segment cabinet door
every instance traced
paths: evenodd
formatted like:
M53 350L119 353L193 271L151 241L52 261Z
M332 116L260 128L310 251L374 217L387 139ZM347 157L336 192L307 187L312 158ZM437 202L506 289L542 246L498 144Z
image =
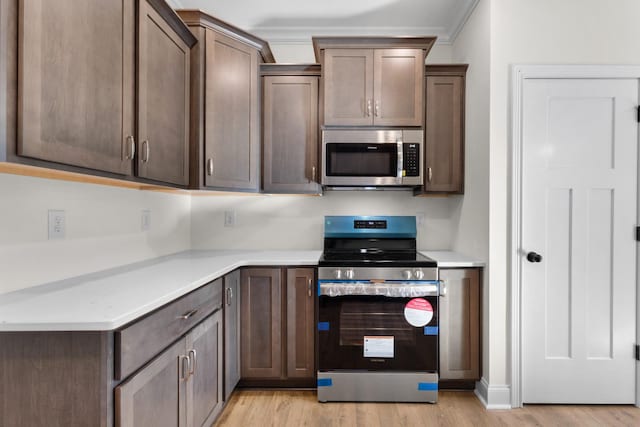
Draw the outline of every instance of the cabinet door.
M425 135L426 147L425 191L462 193L464 181L463 153L464 139L464 78L459 76L426 76L426 124Z
M374 60L374 125L381 126L423 126L423 98L424 52L420 49L376 49Z
M188 185L188 163L190 48L171 28L146 0L140 0L139 5L138 64L138 176L159 181L181 185Z
M282 374L282 312L281 269L257 268L241 270L241 326L241 378L280 378Z
M373 49L326 49L324 53L323 73L324 85L324 125L373 125Z
M258 191L259 160L258 71L258 55L255 49L211 30L207 30L205 40L206 47L205 103L205 182L205 186Z
M440 356L440 379L453 380L480 380L480 269L471 268L469 269L439 269L440 278L444 283L446 293L439 298Z
M237 270L225 276L224 280L225 290L225 302L224 306L225 330L224 338L225 344L225 369L224 400L227 401L238 382L241 374L240 369L241 364L240 359L240 270Z
M186 345L187 353L191 359L190 370L191 375L187 383L187 414L188 418L187 425L191 427L209 427L223 406L223 348L222 311L218 310L197 326L186 336Z
M315 335L314 288L314 268L292 268L287 270L287 378L313 378L315 374L315 356L314 352Z
M89 0L85 1L65 0L20 1L19 46L18 155L121 174L132 174L131 148L134 135L134 42L135 36L134 3L126 0Z
M317 150L318 126L317 122L318 78L310 76L268 76L264 78L263 117L264 170L263 189L267 192L319 193L320 189L317 183L318 175Z
M185 340L181 339L166 350L148 365L128 380L115 388L115 410L116 426L123 427L145 426L164 427L186 427L186 408L185 404L186 384L184 377L188 376L188 372L182 370L185 360Z

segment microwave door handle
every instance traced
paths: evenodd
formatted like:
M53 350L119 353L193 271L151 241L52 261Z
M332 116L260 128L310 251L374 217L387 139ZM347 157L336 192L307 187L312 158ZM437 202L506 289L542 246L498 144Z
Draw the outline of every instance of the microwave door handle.
M403 141L401 140L397 140L397 156L398 160L397 167L397 182L398 184L402 184L403 176L403 168L404 164L403 157Z

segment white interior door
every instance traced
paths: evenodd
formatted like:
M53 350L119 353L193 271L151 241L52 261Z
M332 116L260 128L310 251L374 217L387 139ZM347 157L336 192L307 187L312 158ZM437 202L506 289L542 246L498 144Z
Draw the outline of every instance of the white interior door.
M634 232L637 219L637 201L638 124L635 119L639 88L637 79L526 79L523 86L522 135L522 245L520 249L522 280L522 399L524 403L634 403L636 377L634 355L636 331L636 245ZM529 253L537 253L542 257L540 262L531 254L532 262L526 258Z

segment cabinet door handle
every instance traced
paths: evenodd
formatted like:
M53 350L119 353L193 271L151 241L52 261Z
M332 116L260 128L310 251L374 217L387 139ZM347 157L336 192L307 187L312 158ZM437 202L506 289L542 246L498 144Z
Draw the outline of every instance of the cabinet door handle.
M312 280L310 277L308 280L308 296L311 297L312 297Z
M145 163L149 161L150 155L149 141L148 140L144 140L142 144L143 152L142 161Z
M427 172L428 177L427 175L428 182L431 182L432 180L432 168L430 167L427 168L428 174Z
M315 182L316 180L316 166L312 166L312 181Z
M180 316L178 316L178 319L185 320L187 320L198 312L198 309L194 309L187 312Z
M446 297L447 293L447 289L446 282L440 282L440 296L442 297Z
M231 288L226 288L225 291L225 304L226 306L230 306L231 304L231 296L230 294Z
M206 165L208 175L211 176L213 175L213 158L208 158L207 161L207 167Z
M189 375L194 375L197 367L197 353L195 349L191 349L188 353L189 363L190 366Z
M181 355L180 357L179 355L180 371L181 375L180 380L187 380L189 375L190 369L190 360L188 356Z
M375 100L375 117L379 117L380 109L380 105L378 100Z
M125 149L127 152L126 156L125 154L125 159L133 159L135 155L135 140L133 136L129 134L126 138L126 145Z
M367 117L371 117L372 111L372 101L371 99L367 99L366 102L366 115Z

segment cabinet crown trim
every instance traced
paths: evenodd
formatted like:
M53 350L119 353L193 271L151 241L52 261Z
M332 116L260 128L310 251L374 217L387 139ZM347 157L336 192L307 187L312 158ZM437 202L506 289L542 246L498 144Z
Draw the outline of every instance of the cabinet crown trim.
M313 36L312 40L316 62L321 62L321 50L333 48L378 48L382 49L399 48L405 48L424 49L426 58L437 38L436 36Z
M175 11L163 0L147 0L148 3L165 19L168 24L180 37L191 49L198 41Z
M199 26L215 30L257 49L262 57L263 62L268 63L275 63L275 59L267 41L256 36L227 22L212 16L198 9L180 9L175 11L188 26Z

